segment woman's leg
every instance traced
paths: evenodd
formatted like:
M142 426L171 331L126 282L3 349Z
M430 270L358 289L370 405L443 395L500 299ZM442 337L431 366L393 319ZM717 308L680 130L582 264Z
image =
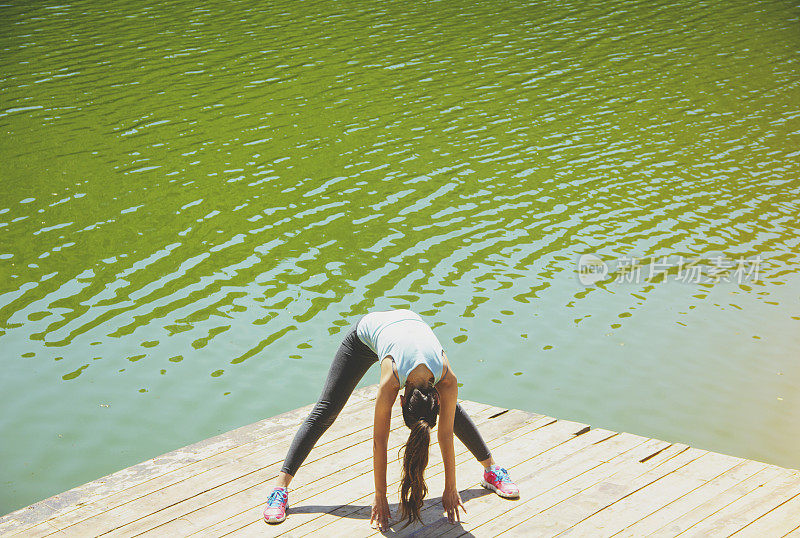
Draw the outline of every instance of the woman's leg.
M460 404L457 404L454 419L454 433L459 440L466 446L477 460L486 468L494 463L491 452L483 439L474 423L464 410Z
M489 450L473 422L458 403L454 423L454 433L484 467L483 477L481 484L488 489L494 491L503 498L515 498L519 496L519 488L511 479L506 469L497 466Z
M287 487L291 480L318 440L334 421L346 403L356 386L371 366L377 361L377 357L358 337L353 326L344 339L332 361L324 387L320 396L314 407L296 434L291 444L275 485Z

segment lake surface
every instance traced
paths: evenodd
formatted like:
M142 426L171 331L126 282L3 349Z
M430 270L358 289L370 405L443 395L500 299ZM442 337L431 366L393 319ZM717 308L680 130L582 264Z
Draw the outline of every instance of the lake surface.
M344 330L366 311L403 307L416 310L435 328L462 385L459 396L800 468L800 76L800 9L786 2L516 2L241 2L17 2L0 5L0 359L2 366L0 514L176 448L314 401ZM606 264L606 278L586 285L580 255L593 254ZM711 274L732 259L746 271ZM636 271L660 267L667 272L646 281ZM378 382L376 366L360 386Z

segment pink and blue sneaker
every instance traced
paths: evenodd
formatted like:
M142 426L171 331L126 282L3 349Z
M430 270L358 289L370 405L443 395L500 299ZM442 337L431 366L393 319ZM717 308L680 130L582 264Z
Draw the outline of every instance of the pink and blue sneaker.
M266 506L263 513L264 519L268 523L274 524L284 521L286 517L286 511L288 507L288 489L284 487L275 487L274 489L268 498Z
M489 469L485 470L481 484L484 487L495 492L500 496L506 498L514 498L519 497L519 488L511 479L506 469L496 465L492 465Z

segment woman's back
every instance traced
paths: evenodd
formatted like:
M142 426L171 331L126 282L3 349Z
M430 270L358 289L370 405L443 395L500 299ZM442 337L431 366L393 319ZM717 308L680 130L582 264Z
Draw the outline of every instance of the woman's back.
M424 364L433 372L435 384L441 379L444 370L443 357L443 347L431 329L418 314L410 310L402 309L398 310L373 312L366 315L358 322L357 333L359 339L371 349L381 360L390 355L394 361L399 382L402 387L405 383L408 375L418 364Z

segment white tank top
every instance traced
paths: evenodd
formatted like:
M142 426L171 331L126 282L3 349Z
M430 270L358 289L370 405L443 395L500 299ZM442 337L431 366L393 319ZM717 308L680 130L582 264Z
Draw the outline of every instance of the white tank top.
M431 329L418 314L410 310L393 310L368 313L358 322L356 331L359 339L373 351L382 360L388 356L392 358L400 385L404 387L408 375L417 365L424 364L433 372L435 385L440 380L444 372L443 347Z

